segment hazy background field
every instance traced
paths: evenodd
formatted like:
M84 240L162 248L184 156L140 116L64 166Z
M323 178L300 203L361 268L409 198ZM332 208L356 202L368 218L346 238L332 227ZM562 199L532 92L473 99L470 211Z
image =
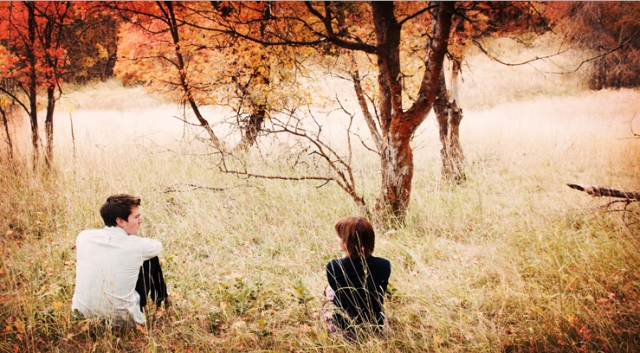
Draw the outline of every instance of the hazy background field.
M637 220L639 215L598 209L609 200L596 199L565 187L565 183L606 185L628 190L640 190L640 140L629 138L640 129L640 90L583 91L578 77L546 74L534 67L504 67L481 56L470 57L462 90L461 144L466 154L469 180L459 187L440 183L439 144L435 120L431 115L414 139L416 172L406 227L377 236L376 255L388 258L393 266L386 306L391 328L389 335L355 343L327 335L319 319L320 295L325 285L324 264L340 254L332 228L336 219L358 212L347 194L332 184L239 179L219 172L213 163L212 149L193 138L193 130L174 117L182 117L182 109L138 88L124 88L115 80L79 88L60 101L56 117L56 173L41 176L20 165L16 176L5 163L0 172L0 240L0 351L338 351L637 351L640 347L640 264L638 227L628 224ZM75 272L74 240L80 230L103 226L97 211L108 194L131 193L143 197L143 235L161 240L165 248L161 256L174 308L160 317L150 312L147 327L125 333L92 326L71 316L70 308ZM355 170L368 201L373 202L379 187L378 157L362 149L356 151ZM255 170L271 174L289 172L282 148L267 149L265 140L247 156ZM334 114L323 120L336 147L345 148L340 137L344 119ZM337 91L355 113L355 100L347 84L329 80L324 93ZM229 113L209 107L205 115L214 123ZM17 150L24 160L29 154L23 137ZM27 127L16 124L11 130L19 135ZM226 126L217 126L218 132L231 133ZM71 121L76 141L71 140ZM360 133L367 134L359 120Z

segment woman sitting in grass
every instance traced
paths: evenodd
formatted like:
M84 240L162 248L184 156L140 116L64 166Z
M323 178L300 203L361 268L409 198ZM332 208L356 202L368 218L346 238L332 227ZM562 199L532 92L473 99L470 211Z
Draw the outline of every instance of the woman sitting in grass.
M355 328L371 328L375 331L382 331L386 325L386 321L383 310L384 297L391 270L391 263L386 259L372 256L375 245L375 235L372 225L363 217L346 217L337 221L335 227L341 250L346 257L330 261L326 267L327 278L329 283L325 290L326 300L324 314L329 332L345 331L351 338L356 332Z

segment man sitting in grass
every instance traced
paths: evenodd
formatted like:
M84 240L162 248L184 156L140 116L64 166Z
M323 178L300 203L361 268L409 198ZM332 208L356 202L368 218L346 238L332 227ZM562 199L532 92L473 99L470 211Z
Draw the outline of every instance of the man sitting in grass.
M145 319L142 311L146 304L146 299L149 294L159 308L163 300L166 306L169 302L165 283L158 257L162 247L159 241L137 236L142 220L140 212L140 198L125 194L110 196L102 206L100 212L106 227L102 229L85 230L79 234L76 240L77 255L75 292L72 301L72 310L77 310L87 318L94 317L104 318L117 325L135 322L144 325Z

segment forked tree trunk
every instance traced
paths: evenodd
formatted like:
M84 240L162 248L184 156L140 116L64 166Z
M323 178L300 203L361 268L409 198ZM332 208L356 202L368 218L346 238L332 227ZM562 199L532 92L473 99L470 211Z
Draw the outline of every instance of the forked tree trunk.
M463 116L462 111L458 106L459 76L460 69L457 62L453 62L450 90L447 90L444 71L441 72L439 82L439 94L434 106L434 110L439 126L439 136L441 143L442 176L444 180L459 183L467 179L464 170L464 155L459 140L459 127Z
M413 135L433 106L438 92L438 84L448 43L454 6L454 2L442 2L438 4L433 22L425 70L417 98L408 110L403 109L399 46L401 26L394 16L394 4L387 2L371 2L375 27L378 73L380 136L382 141L380 148L382 182L380 194L375 207L376 225L384 230L388 225L403 224L410 200L413 174L413 155L410 143Z
M237 148L241 150L247 150L256 143L259 134L265 121L266 113L264 106L259 106L250 114L245 123L244 129L243 133L242 138Z
M453 62L451 82L451 88L449 98L449 140L451 155L455 169L454 170L454 176L453 180L461 181L466 179L465 166L465 157L460 142L459 128L463 115L462 109L459 106L460 76L460 67L458 62Z

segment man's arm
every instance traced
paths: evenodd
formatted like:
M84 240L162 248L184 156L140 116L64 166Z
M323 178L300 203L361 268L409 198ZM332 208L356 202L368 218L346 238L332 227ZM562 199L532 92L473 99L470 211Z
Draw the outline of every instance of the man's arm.
M162 249L162 245L159 241L152 239L146 238L142 238L138 237L138 242L140 247L140 251L143 261L150 259L159 255Z

